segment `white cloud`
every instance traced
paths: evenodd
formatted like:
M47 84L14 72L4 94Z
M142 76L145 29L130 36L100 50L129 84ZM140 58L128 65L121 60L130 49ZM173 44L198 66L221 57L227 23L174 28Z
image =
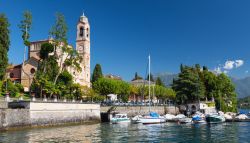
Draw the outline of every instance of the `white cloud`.
M244 61L239 59L237 60L228 60L222 65L220 65L214 69L214 72L218 74L223 73L227 74L227 72L228 74L230 70L241 67L244 63ZM249 71L245 72L245 73L249 73L247 72Z
M227 70L230 70L234 68L235 61L232 61L228 60L227 62L226 60L224 67L223 68Z
M236 68L237 68L243 65L244 63L244 61L242 60L235 60L235 64Z
M226 70L224 70L224 71L222 72L226 74L230 72Z
M222 72L220 67L218 67L214 69L214 72L218 74L221 74Z
M244 72L246 73L246 74L250 72L248 70Z

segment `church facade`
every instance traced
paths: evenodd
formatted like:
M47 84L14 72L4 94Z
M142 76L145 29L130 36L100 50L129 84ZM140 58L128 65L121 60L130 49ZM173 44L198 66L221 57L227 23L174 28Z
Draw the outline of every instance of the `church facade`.
M82 56L82 61L80 64L82 70L79 72L72 67L69 67L68 70L72 75L75 83L79 83L81 85L90 87L91 86L90 79L90 31L90 25L88 19L85 15L81 15L83 16L80 16L79 20L76 26L77 33L76 38L76 49L80 56ZM54 39L45 39L47 40L42 40L31 42L31 43L28 49L28 58L24 63L14 66L12 66L8 67L7 71L7 75L13 82L17 83L21 83L23 86L25 91L27 92L30 90L30 86L33 80L35 73L37 70L39 63L40 59L40 55L41 45L45 43L52 43ZM68 46L72 48L74 47L70 46ZM62 52L58 50L57 52Z

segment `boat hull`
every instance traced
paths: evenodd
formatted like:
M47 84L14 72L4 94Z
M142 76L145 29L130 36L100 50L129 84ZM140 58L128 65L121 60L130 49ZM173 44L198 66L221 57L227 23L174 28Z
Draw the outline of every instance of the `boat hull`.
M140 120L142 124L157 124L162 123L162 119L160 118L141 118Z
M111 123L113 124L126 123L130 123L130 119L111 119Z
M209 123L218 123L225 122L225 118L219 115L210 115L206 116L206 121Z

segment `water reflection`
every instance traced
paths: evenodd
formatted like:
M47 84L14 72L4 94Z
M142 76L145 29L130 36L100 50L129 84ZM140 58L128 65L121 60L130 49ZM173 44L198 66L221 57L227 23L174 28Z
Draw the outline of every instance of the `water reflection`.
M8 143L21 142L39 143L46 142L110 142L198 142L248 142L250 135L247 133L250 132L250 123L229 123L205 125L180 125L173 123L169 123L154 125L128 124L117 124L101 123L103 124L80 125L46 128L27 129L23 130L2 132L0 134L0 142L10 142Z

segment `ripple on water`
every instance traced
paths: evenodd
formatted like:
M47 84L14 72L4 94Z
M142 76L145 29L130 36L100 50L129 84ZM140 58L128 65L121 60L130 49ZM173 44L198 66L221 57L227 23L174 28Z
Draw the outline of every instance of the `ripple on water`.
M22 130L14 131L0 132L0 142L12 143L17 142L35 142L39 143L44 142L106 142L186 142L184 143L193 142L207 142L211 143L224 142L248 142L250 138L249 131L250 133L250 123L229 123L205 125L180 125L173 123L157 124L153 125L131 124L110 124L106 123L86 125L79 125L59 127L26 129Z

